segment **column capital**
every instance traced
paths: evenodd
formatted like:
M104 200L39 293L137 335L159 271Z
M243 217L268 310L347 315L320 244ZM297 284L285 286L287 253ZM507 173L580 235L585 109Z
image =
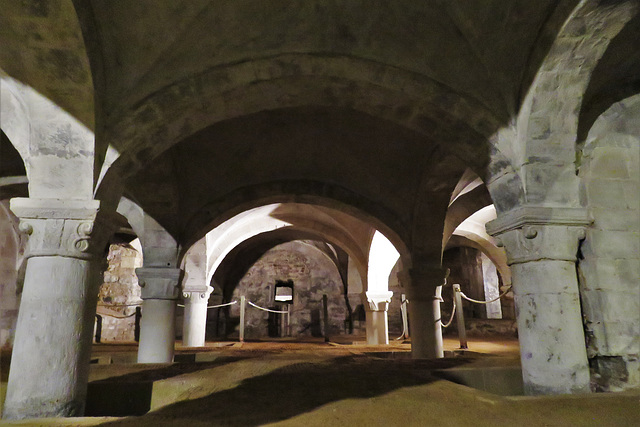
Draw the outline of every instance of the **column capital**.
M100 201L95 200L38 199L28 198L13 198L10 202L10 208L20 220L19 230L29 235L25 257L60 256L81 259L92 259L101 256L105 246L115 227L115 222L108 212L100 210Z
M180 292L179 286L183 275L183 271L177 268L163 267L145 267L135 269L139 280L139 285L142 289L141 296L142 300L151 299L175 300L179 298Z
M408 270L411 284L411 288L419 287L426 288L435 288L444 285L449 273L448 269L444 268L437 264L417 264Z
M185 303L189 303L193 304L200 303L207 303L210 295L214 288L207 286L200 289L191 288L187 289L182 289L182 296Z
M383 292L374 292L367 291L365 294L368 303L366 307L367 311L388 311L388 306L391 301L392 295L393 297L393 292L389 291Z
M504 246L506 252L509 265L546 259L553 260L576 261L579 241L585 237L586 227L591 223L586 208L523 206L506 213L486 225L487 232L496 238L497 246Z

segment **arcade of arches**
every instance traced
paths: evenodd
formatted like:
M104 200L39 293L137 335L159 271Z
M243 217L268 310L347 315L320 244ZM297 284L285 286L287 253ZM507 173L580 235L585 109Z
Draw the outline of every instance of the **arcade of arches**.
M139 330L138 363L171 363L176 335L189 347L238 334L239 305L208 311L207 305L231 303L243 296L257 305L284 310L274 284L293 280L289 323L252 311L245 319L247 337L361 333L371 345L388 345L390 334L405 334L399 307L406 296L412 359L443 358L442 321L451 311L451 283L461 283L468 296L488 301L508 289L499 302L483 308L465 306L466 317L501 319L519 339L523 385L526 394L559 394L625 390L640 387L640 49L640 2L633 0L352 1L216 2L208 1L0 1L0 298L2 347L13 349L3 415L4 419L83 415L97 309L105 340L132 340ZM327 295L328 306L323 325L322 295ZM134 304L141 304L141 317L132 315Z

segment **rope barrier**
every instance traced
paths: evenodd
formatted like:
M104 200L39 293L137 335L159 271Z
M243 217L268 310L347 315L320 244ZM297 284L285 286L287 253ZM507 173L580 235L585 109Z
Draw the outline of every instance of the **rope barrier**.
M131 307L138 306L142 305L142 303L126 304L100 304L100 303L96 305L102 307Z
M133 313L127 316L118 316L110 314L106 314L105 313L101 314L98 315L102 316L107 316L118 319L124 319L129 318L135 316L136 313Z
M209 306L208 305L207 309L213 308L216 308L233 305L238 303L238 301L236 300L231 302L217 305Z
M461 290L460 292L461 296L467 300L474 303L483 304L488 304L494 302L498 300L511 290L511 286L504 291L504 292L494 299L489 301L480 301L467 297Z
M237 299L236 301L231 302L217 305L209 306L207 306L207 309L216 308L233 305L238 303ZM177 304L178 307L180 307L184 308L186 306L183 304Z
M265 311L274 313L285 314L290 313L287 311L281 311L273 310L261 307L255 304L248 300L247 299L247 303L252 306L258 309Z
M451 324L453 320L456 310L457 307L454 298L453 303L453 307L450 319L449 320L446 324L442 324L440 325L444 328L448 328Z

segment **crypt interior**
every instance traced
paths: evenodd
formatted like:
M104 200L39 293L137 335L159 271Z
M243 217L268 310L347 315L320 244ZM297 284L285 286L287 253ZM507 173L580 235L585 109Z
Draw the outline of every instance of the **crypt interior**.
M68 417L84 425L305 425L634 425L640 421L640 0L620 0L172 1L0 0L0 323L2 424L43 417L64 426Z

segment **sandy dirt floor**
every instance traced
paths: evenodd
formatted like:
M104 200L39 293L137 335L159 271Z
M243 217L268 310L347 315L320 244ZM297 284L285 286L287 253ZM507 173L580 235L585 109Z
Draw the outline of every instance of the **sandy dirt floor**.
M517 340L488 341L471 340L468 352L455 351L458 344L452 340L445 341L448 358L428 361L410 360L410 344L395 342L387 347L370 347L344 339L329 343L318 341L301 342L285 341L275 342L211 343L204 349L185 349L178 346L176 359L184 362L170 365L140 365L122 362L135 360L136 345L95 345L90 385L87 411L97 415L124 415L138 413L144 415L134 416L33 420L0 424L5 425L81 426L88 425L121 426L214 426L218 425L359 426L640 426L640 390L623 393L541 397L501 396L441 379L436 371L446 369L517 368L519 362Z

